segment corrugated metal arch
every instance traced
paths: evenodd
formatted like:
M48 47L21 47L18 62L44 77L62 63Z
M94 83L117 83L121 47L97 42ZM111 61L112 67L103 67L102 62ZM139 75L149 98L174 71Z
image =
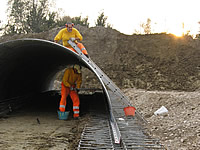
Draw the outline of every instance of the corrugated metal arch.
M80 56L63 46L59 44L50 41L39 39L19 39L15 40L6 42L0 44L0 70L1 68L0 75L0 100L4 99L8 99L13 97L22 96L30 93L47 91L51 89L57 73L62 70L68 65L77 64L86 67L95 73L92 68L90 68L88 64L80 58ZM102 81L100 81L104 89L105 91L105 88Z

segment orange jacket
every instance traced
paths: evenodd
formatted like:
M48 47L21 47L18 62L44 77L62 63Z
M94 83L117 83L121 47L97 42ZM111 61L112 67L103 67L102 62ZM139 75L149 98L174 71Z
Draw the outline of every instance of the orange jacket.
M56 41L58 41L62 40L63 42L63 46L70 47L71 49L71 47L68 43L67 41L71 38L79 38L81 42L82 38L83 40L82 36L77 29L73 28L72 27L72 32L68 32L67 28L62 28L64 29L61 29L54 39Z
M66 69L63 77L63 81L62 79L63 84L67 87L71 87L75 85L76 85L77 88L80 88L81 87L82 79L82 74L79 74L75 73L73 68L70 68Z

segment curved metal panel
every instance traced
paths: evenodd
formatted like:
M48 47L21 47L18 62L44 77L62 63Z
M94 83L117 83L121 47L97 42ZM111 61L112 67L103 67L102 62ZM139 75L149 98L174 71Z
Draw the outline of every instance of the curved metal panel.
M103 88L105 94L107 98L110 111L111 122L114 136L116 142L120 144L120 134L114 117L112 113L112 109L108 92L101 78L98 74L96 70L85 60L80 57L77 53L73 52L69 49L59 44L49 41L37 39L19 39L21 40L16 40L3 43L0 44L0 67L1 71L0 74L0 101L14 97L22 96L27 94L41 92L50 90L53 82L57 73L63 69L68 65L74 64L78 64L86 67L92 71L96 75L100 82Z
M62 70L68 65L74 64L78 64L89 68L86 62L82 61L78 55L65 47L59 44L49 41L38 39L19 39L17 40L9 41L0 44L0 100L14 97L23 95L29 93L39 92L46 91L50 89L57 73Z

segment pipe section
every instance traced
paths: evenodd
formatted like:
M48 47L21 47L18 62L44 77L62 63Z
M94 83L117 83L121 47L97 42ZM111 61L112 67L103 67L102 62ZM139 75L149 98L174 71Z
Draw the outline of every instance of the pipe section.
M0 101L4 99L8 99L14 97L22 96L27 94L47 91L52 89L54 80L55 80L56 74L65 68L69 65L76 64L83 66L88 67L80 58L78 55L65 47L59 44L49 41L38 39L19 39L15 40L6 42L0 44Z

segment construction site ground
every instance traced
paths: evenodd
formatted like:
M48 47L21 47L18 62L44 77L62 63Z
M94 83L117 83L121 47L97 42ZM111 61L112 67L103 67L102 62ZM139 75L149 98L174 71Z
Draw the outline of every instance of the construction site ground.
M148 122L147 126L149 134L156 138L160 139L161 143L169 150L196 150L200 149L200 61L200 39L193 39L189 36L178 38L173 35L164 33L160 34L138 35L125 35L113 29L101 27L88 28L80 26L75 27L80 31L84 38L82 42L86 47L90 57L124 92L130 99L132 103L136 108ZM46 110L36 108L33 112L30 108L26 111L21 110L12 113L6 118L0 118L0 147L6 149L73 149L78 142L79 136L84 124L87 120L89 116L86 114L78 121L73 120L72 118L66 121L60 121L57 117L57 108ZM60 27L46 32L22 35L6 36L0 38L1 42L23 38L35 38L44 39L52 41L62 27ZM83 88L99 87L99 80L87 69L83 68ZM168 110L167 114L155 116L154 112L162 106L165 106ZM69 131L67 134L62 132L64 130ZM59 82L62 78L62 73L59 78ZM40 124L38 123L37 118L39 118Z
M166 149L171 150L195 150L200 149L200 92L188 92L162 91L164 92L156 91L149 91L134 89L124 89L125 94L129 97L132 103L147 121L148 134L154 138L159 139ZM59 120L57 116L57 110L59 98L58 97L54 99L50 99L39 105L37 104L32 104L17 111L11 113L5 117L0 119L0 145L1 149L10 150L20 149L35 150L46 150L67 149L71 150L76 149L82 131L89 118L89 114L86 113L82 114L80 120L74 120L71 114L67 121ZM162 115L154 115L154 112L162 106L165 106L169 112ZM49 102L48 108L45 108L45 102Z
M148 132L152 137L160 139L161 143L164 144L167 150L195 150L200 149L200 91L192 92L187 92L165 91L150 91L131 89L127 89L123 91L125 91L126 95L130 97L132 103L144 117L147 121ZM168 113L161 115L154 115L154 112L164 105L168 109Z

